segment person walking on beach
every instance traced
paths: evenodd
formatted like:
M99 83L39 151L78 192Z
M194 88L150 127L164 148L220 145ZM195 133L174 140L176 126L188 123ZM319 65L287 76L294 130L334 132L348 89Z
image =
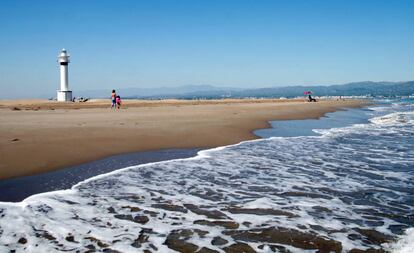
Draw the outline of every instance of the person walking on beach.
M116 97L116 104L118 109L120 109L121 103L121 99L119 95L117 96Z
M116 92L115 90L112 90L111 98L112 102L111 109L114 108L116 108L116 95L117 97Z

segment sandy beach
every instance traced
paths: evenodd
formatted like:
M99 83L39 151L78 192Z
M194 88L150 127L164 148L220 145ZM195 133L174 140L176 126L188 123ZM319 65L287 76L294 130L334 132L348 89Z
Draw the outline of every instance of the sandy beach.
M320 101L316 103L310 103L297 100L230 99L226 100L170 100L154 101L126 100L121 110L110 110L108 100L95 100L82 103L62 103L40 100L0 100L0 179L29 175L64 168L117 154L173 148L206 148L232 144L257 138L251 131L269 127L268 121L313 118L317 118L342 108L359 107L366 105L368 101L349 100L343 101Z

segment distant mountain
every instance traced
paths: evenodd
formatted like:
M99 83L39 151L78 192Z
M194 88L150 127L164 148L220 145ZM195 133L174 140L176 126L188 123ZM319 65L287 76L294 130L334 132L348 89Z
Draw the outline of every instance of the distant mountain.
M294 97L303 96L304 91L310 91L317 96L362 96L366 95L371 96L384 96L388 97L399 96L406 96L414 94L414 81L400 82L375 82L368 81L364 82L357 82L339 85L320 86L290 86L252 89L243 89L227 87L217 87L209 85L191 85L175 87L149 88L138 88L118 89L117 93L126 98L157 99L166 99L170 98L185 99L203 99L228 98L234 98L257 97L263 98ZM111 90L95 90L93 91L82 91L76 92L77 96L97 98L108 98Z
M389 97L396 96L406 96L414 94L414 81L404 82L372 82L369 81L365 82L357 82L340 85L320 86L292 86L268 88L244 90L233 94L236 96L241 97L251 96L256 97L293 97L302 96L304 91L312 91L313 94L319 96L362 96L366 95L373 96L385 96Z
M182 96L186 96L190 94L225 94L230 91L241 91L242 89L235 88L217 87L209 85L184 85L186 86L171 87L149 88L122 88L116 90L118 94L125 98L173 98ZM90 90L88 91L80 91L76 92L76 96L80 97L103 98L109 98L111 90Z

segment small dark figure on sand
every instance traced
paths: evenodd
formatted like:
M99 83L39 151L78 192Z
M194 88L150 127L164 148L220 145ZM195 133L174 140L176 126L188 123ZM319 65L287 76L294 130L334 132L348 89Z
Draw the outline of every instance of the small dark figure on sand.
M308 102L317 102L315 98L312 98L310 94L308 96Z

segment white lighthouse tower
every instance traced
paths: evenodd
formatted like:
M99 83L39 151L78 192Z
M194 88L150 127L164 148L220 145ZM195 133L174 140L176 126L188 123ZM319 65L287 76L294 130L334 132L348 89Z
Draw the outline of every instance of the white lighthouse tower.
M69 59L69 55L65 49L62 49L62 50L58 56L58 60L60 67L60 90L57 91L57 100L60 101L71 101L72 99L72 91L69 90L68 85L68 65L70 61Z

